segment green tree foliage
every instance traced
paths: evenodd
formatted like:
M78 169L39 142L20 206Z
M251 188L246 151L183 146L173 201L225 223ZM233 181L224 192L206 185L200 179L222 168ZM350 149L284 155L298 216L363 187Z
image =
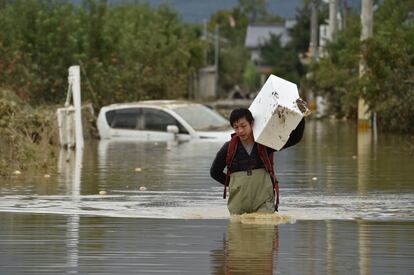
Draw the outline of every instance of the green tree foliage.
M297 10L295 17L296 23L289 31L291 38L288 47L294 49L298 53L305 53L308 49L310 42L310 20L311 16L310 3L311 0L303 0L303 6ZM318 24L323 24L328 15L327 6L321 5L320 1L316 0L312 0L316 2L318 10Z
M383 128L414 132L414 42L414 19L408 20L408 11L414 12L414 5L412 1L406 1L388 0L379 8L375 15L374 22L378 22L374 29L375 35L362 46L362 53L367 65L367 71L361 82L363 89L363 95L372 111L376 112L380 123Z
M55 122L54 115L55 109L44 106L41 108L34 109L26 104L11 91L0 89L0 177L10 175L13 170L18 170L30 168L41 169L47 172L50 164L55 162L55 151L53 145L56 141Z
M310 36L310 11L307 5L303 5L305 6L298 10L295 17L296 25L291 29L290 29L289 33L292 39L289 44L289 46L299 53L307 52L309 46Z
M256 66L253 61L249 61L246 63L246 67L244 71L243 77L244 85L249 88L250 91L255 91L260 83L260 75L258 71L257 70Z
M219 82L220 80L220 86L223 90L227 91L232 89L235 85L239 85L244 82L243 77L246 62L248 61L249 55L247 49L242 45L236 45L232 47L225 47L220 51L221 61L219 64L219 71L221 72Z
M230 10L221 10L212 15L208 24L208 30L210 33L214 33L217 24L219 27L220 36L219 75L220 73L219 82L220 90L227 91L231 89L236 85L240 85L243 81L243 72L249 57L247 49L244 46L246 31L249 21L248 17L242 10L239 5ZM206 64L214 64L214 47L213 43L210 43L208 58Z
M246 15L241 12L240 8L237 6L230 10L220 10L213 14L210 19L208 25L208 30L213 33L217 24L220 28L220 36L226 39L230 44L234 44L243 45L246 31L249 21Z
M261 55L262 63L272 67L272 73L287 80L298 83L300 79L300 75L303 73L303 69L297 53L293 48L287 47L282 47L279 36L271 35L270 40L265 43L261 48Z
M326 96L330 101L333 112L340 116L346 115L355 117L358 97L362 94L372 112L376 112L379 124L383 129L407 132L414 132L414 83L413 79L414 71L414 21L409 19L409 11L414 12L413 1L386 0L377 9L374 16L374 33L373 37L361 44L360 39L360 16L349 17L347 21L347 28L338 34L338 41L329 45L327 49L327 56L311 68L310 86L315 90ZM364 58L367 68L363 78L359 78L359 63L362 56Z
M23 98L49 101L53 99L65 85L67 76L67 67L73 63L78 46L76 34L78 25L74 17L74 10L71 5L61 4L57 5L55 1L38 1L29 0L25 1L15 1L4 6L0 11L0 84L10 86Z
M256 23L257 21L261 21L267 14L266 10L267 0L239 0L239 4L238 5L242 13L248 18L250 23Z
M109 101L129 101L141 99L168 98L174 98L181 97L186 95L189 76L195 69L201 66L202 56L202 43L197 39L195 30L181 24L176 14L167 7L163 6L154 12L147 6L137 6L132 8L128 5L112 7L105 17L105 25L100 35L108 41L104 44L109 45L110 50L102 49L105 53L105 60L98 57L85 61L85 66L90 75L93 86L98 88L100 92L97 96L99 102L107 103Z
M220 31L220 43L219 74L220 72L219 85L222 90L227 91L231 89L236 85L244 84L244 70L250 66L246 63L249 61L249 52L244 46L247 27L249 24L258 23L272 24L277 23L282 23L284 20L278 16L268 13L266 9L267 4L267 0L239 0L238 5L230 10L220 10L211 16L208 26L209 33L213 33L216 25L219 25ZM213 64L213 45L210 44L208 64ZM254 91L258 88L254 86Z
M0 85L10 87L22 97L30 100L35 103L50 102L55 103L64 101L67 84L67 68L71 65L82 63L83 75L88 81L83 81L83 97L94 101L96 107L113 102L145 99L182 97L186 95L189 76L202 64L202 45L198 38L195 28L182 23L175 12L164 5L155 10L146 5L125 4L109 6L106 1L90 0L84 1L82 6L75 6L58 1L36 0L17 0L1 4L0 13Z
M359 85L359 76L360 46L360 25L358 16L354 16L348 19L348 27L343 31L338 33L337 42L328 44L326 51L327 56L323 58L317 63L312 64L309 69L310 78L305 81L305 86L310 87L318 94L325 96L329 103L330 112L339 116L356 117L356 113Z

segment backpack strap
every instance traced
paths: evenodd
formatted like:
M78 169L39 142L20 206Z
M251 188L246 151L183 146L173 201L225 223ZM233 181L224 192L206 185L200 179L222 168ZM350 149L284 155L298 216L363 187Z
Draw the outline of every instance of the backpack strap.
M279 199L279 183L276 177L273 164L273 157L274 153L272 152L270 153L270 157L265 146L262 145L257 143L258 153L265 167L265 168L270 175L272 182L274 190L275 198L275 211L278 211Z
M228 150L227 148L226 162L227 170L225 182L224 187L223 197L224 199L226 198L227 190L227 186L229 185L231 170L230 172L230 168L236 152L238 143L238 137L237 137L234 132L231 136L232 137L229 143Z

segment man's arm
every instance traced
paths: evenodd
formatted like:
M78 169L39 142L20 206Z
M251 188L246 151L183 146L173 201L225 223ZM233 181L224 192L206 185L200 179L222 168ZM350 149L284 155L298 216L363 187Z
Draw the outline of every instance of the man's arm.
M282 149L285 149L294 145L295 145L302 139L305 127L305 120L303 117L302 119L296 128L292 131L288 140Z
M222 172L226 166L226 159L229 142L226 142L222 147L217 153L215 158L212 164L210 169L210 173L211 177L220 183L224 185L226 178L226 174Z

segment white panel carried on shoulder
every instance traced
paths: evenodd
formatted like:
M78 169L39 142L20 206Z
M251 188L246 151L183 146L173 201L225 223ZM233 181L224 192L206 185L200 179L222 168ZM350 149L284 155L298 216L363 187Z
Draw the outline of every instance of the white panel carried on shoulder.
M291 133L297 126L303 117L304 115L299 108L297 102L299 95L297 85L271 74L250 106L249 109L252 113L255 121L254 122L253 130L255 141L268 147L279 150L285 145Z

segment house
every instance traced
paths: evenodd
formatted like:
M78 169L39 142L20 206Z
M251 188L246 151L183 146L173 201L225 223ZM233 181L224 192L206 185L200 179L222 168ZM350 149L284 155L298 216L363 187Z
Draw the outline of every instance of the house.
M250 55L251 60L257 64L257 69L260 74L260 81L262 85L270 73L271 75L272 69L270 66L266 66L266 64L261 64L261 47L270 40L272 35L278 36L280 40L281 46L284 47L290 42L291 38L289 34L289 29L293 28L296 24L296 20L291 19L285 21L284 24L272 25L266 24L268 25L248 25L245 42L245 47L250 51L251 57Z
M262 45L269 41L272 35L279 36L280 38L281 46L285 46L289 43L291 39L289 33L289 29L293 27L297 22L294 20L286 20L284 24L274 25L248 25L247 30L245 41L245 47L250 50L251 54L251 60L256 62L260 61L260 49Z

